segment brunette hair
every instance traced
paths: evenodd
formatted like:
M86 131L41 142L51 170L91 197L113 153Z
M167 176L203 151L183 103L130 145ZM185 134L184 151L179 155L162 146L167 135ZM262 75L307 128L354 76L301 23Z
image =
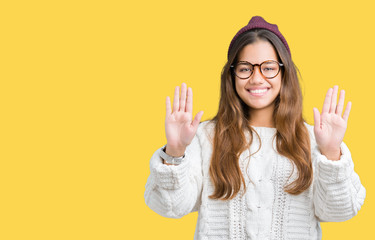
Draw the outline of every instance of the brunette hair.
M221 75L221 93L219 107L217 114L212 120L215 124L213 143L213 152L209 170L210 176L214 186L214 191L210 198L215 199L227 200L235 197L241 189L241 184L246 189L245 181L240 169L238 160L242 152L250 147L253 141L253 130L258 137L261 145L259 136L249 123L250 109L242 100L237 93L235 89L235 78L234 74L231 70L230 66L237 61L238 54L245 46L260 40L267 41L273 45L281 62L284 66L281 71L282 76L280 93L275 100L275 107L273 113L273 120L277 130L276 135L276 145L278 153L288 158L296 167L298 171L298 177L295 181L284 187L285 191L291 194L298 194L304 191L311 185L313 176L309 132L304 124L304 120L302 114L302 95L297 74L297 69L293 62L289 53L279 38L273 33L265 29L254 29L240 35L233 44L229 52L227 63L224 66ZM250 133L250 138L248 142L245 133Z

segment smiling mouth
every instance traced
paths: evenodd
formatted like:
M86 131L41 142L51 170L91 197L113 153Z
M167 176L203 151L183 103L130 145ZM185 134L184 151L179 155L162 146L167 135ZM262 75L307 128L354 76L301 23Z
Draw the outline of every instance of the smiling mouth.
M261 89L251 90L249 89L247 90L251 95L256 96L262 96L266 94L268 92L269 88L263 88L265 89Z

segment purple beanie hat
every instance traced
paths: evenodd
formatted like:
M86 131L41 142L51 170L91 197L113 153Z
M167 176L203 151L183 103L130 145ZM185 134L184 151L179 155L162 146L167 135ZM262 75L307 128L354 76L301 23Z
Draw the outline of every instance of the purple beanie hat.
M270 31L274 33L282 42L286 48L289 53L290 56L292 54L291 53L288 45L286 40L278 29L278 26L275 24L271 24L265 21L262 17L258 16L253 16L255 17L252 17L248 24L238 31L237 33L232 40L228 49L228 60L229 58L229 52L233 44L238 37L240 35L245 32L249 31L249 30L258 28L259 29L265 29Z

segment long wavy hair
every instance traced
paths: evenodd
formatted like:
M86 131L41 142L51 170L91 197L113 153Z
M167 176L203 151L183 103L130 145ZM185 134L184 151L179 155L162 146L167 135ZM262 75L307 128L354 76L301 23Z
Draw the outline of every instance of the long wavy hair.
M235 76L230 66L237 61L238 54L247 45L260 40L267 41L272 44L277 53L279 59L284 65L281 70L282 77L280 94L275 98L275 107L273 113L273 119L276 129L276 145L278 153L286 157L294 163L298 171L298 176L296 180L284 187L284 191L288 193L297 195L305 190L311 185L313 176L309 133L304 123L302 112L302 95L297 74L297 69L284 45L276 35L269 31L264 29L254 29L239 36L233 44L230 50L227 62L223 68L221 75L221 90L219 108L216 116L211 120L215 123L213 143L213 152L210 164L209 173L214 186L214 191L210 198L215 199L227 200L235 197L241 189L241 184L246 189L246 184L239 165L239 158L242 152L250 147L253 141L253 132L257 135L261 144L259 136L256 132L250 125L249 121L251 112L249 106L240 98L235 89ZM246 132L248 132L250 137L248 142L246 138Z

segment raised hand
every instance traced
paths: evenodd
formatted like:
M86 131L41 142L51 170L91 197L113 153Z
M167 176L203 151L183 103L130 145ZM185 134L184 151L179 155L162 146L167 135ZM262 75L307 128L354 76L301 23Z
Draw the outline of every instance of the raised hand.
M167 142L166 153L173 156L181 156L185 153L186 148L191 142L196 132L202 116L203 115L203 111L198 112L192 122L193 98L193 93L191 88L186 89L187 87L185 83L182 83L181 88L181 95L179 98L179 89L178 85L175 89L173 107L173 112L171 109L171 105L169 97L166 98L166 112L165 127Z
M351 102L348 102L343 116L341 116L344 105L345 91L341 89L338 105L336 105L338 90L337 84L333 89L331 87L328 91L325 98L323 106L322 113L320 114L318 109L314 107L314 132L317 143L322 154L326 156L329 160L339 160L341 155L340 150L340 146L343 140L346 131L349 115L351 108Z

